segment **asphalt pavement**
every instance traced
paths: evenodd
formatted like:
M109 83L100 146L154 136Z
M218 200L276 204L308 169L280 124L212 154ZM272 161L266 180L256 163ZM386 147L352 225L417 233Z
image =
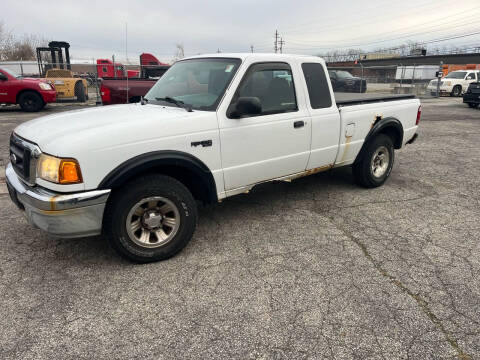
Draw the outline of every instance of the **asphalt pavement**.
M199 225L192 241L179 255L167 261L144 265L134 265L118 257L100 237L80 239L55 239L31 227L9 200L0 172L0 359L118 359L122 358L187 359L480 359L480 110L468 109L459 99L443 98L437 100L425 100L418 141L397 152L391 178L381 188L366 190L354 185L349 168L335 170L285 183L264 184L255 188L248 194L236 196L214 206L200 209ZM48 108L45 113L31 114L0 108L0 166L4 167L8 157L8 136L17 124L38 116L71 108L64 106Z

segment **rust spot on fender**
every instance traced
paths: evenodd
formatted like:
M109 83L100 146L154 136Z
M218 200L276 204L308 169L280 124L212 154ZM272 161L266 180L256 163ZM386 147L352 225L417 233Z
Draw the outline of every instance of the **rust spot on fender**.
M55 200L56 196L52 196L50 199L50 209L51 211L55 211L56 209L56 204Z
M343 163L344 162L346 157L349 150L350 145L352 138L352 136L347 136L349 137L346 137L345 145L341 160L340 161L339 163Z
M376 122L380 121L383 117L383 114L376 114L372 123L371 124L370 128L374 128L372 127L374 126Z

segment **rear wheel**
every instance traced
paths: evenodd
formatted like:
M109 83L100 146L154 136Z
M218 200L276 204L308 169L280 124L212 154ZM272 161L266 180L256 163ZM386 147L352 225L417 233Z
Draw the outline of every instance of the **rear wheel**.
M142 263L168 259L183 249L190 240L195 229L197 218L197 211L196 204L189 190L181 183L171 177L160 175L151 175L129 183L121 189L117 190L109 201L105 216L104 229L110 243L119 254L133 261Z
M380 134L367 144L362 158L358 162L353 165L353 173L355 181L358 185L369 188L372 188L380 186L386 181L390 174L394 163L394 148L393 143L390 137L383 134Z
M84 82L78 81L75 85L74 90L74 94L78 102L85 102L86 100L86 96L85 87L83 83Z
M462 91L462 87L459 85L455 85L451 93L451 96L455 97L459 97L460 96Z
M42 109L45 105L43 99L38 93L30 91L26 91L28 92L23 92L20 96L18 100L18 102L22 110L29 112L36 112Z

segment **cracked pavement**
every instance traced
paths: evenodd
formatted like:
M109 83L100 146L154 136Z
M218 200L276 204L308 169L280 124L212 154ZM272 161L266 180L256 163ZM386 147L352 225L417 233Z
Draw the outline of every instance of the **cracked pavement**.
M395 165L390 178L383 187L367 190L354 186L349 168L339 169L285 183L264 184L255 188L248 194L234 197L214 206L200 209L199 225L192 241L179 255L168 261L144 265L134 265L119 258L100 237L70 240L55 239L30 227L2 190L3 172L0 176L0 359L99 358L222 359L480 359L480 145L480 110L469 109L458 99L423 100L423 113L418 141L396 153ZM18 123L43 114L27 114L9 109L0 109L0 165L4 166L8 156L8 135ZM60 111L70 107L58 107L47 112Z

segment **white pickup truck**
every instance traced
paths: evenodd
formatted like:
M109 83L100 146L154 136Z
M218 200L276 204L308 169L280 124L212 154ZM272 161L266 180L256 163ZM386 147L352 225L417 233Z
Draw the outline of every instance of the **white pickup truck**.
M394 151L415 140L421 112L420 100L411 96L365 97L361 99L335 100L324 60L317 57L273 54L218 54L188 58L175 63L147 94L141 103L92 108L49 115L22 124L15 129L10 140L10 162L6 169L6 179L11 198L35 226L59 237L76 237L105 234L114 248L122 255L134 261L145 262L169 258L182 249L192 237L197 221L197 202L215 203L224 198L248 191L257 184L274 180L289 180L338 167L352 165L355 182L365 187L379 187L390 175L394 159Z

